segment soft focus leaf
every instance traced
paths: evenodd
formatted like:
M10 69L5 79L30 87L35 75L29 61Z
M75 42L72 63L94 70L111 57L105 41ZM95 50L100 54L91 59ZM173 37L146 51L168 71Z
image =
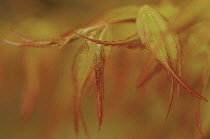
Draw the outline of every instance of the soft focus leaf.
M28 120L31 116L35 108L40 91L40 83L39 70L41 62L41 61L36 53L32 53L32 51L28 50L30 51L26 51L24 57L24 69L25 77L24 75L25 81L25 85L23 91L23 97L21 111L21 118L23 121L24 122Z
M90 21L88 25L110 24L126 21L133 21L131 22L135 21L137 15L138 7L137 5L133 5L131 6L127 6L113 9L106 11L98 16L93 20L91 22Z
M162 68L158 65L157 65L154 63L155 59L154 60L153 56L150 55L146 60L144 64L144 67L142 67L140 75L138 80L138 84L137 86L138 88L142 86L153 77L154 77L154 74L158 73L161 69ZM155 64L155 68L154 66Z
M74 95L74 125L76 133L78 134L79 130L79 117L81 112L80 103L80 99L86 85L93 71L94 65L93 61L95 53L95 44L91 44L86 42L84 44L79 50L75 56L73 63L73 73L75 90ZM90 37L94 37L95 33L90 35Z
M210 57L209 55L207 56L207 60L206 65L203 72L203 76L201 84L201 94L204 94L204 91L205 93L207 86L208 81L209 83L210 71ZM201 113L200 110L201 101L199 101L197 111L197 116L196 114L197 118L196 116L198 128L201 135L203 139L205 138L201 124L200 113ZM209 54L210 50L208 50L207 53L208 54Z

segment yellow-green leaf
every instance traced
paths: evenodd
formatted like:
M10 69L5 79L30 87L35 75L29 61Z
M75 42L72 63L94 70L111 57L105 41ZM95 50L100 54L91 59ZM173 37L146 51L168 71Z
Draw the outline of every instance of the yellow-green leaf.
M181 54L180 51L180 47L177 39L176 36L170 29L169 23L168 23L166 18L162 16L159 12L147 5L139 9L139 13L138 14L136 23L137 27L137 31L139 35L142 42L147 48L157 61L169 72L172 77L176 79L179 83L181 85L189 92L200 99L207 101L205 98L194 91L179 77L180 69L180 58L179 58Z

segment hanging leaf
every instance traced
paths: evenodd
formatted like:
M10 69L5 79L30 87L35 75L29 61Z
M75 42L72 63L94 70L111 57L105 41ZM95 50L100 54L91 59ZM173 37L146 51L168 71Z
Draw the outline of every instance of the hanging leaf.
M98 115L99 131L101 126L102 124L103 112L103 108L104 92L104 65L105 61L104 56L104 50L103 46L99 45L98 44L96 51L94 62L95 62L95 76L96 80L97 94L97 103Z
M180 52L180 47L178 41L176 37L171 31L169 25L167 21L159 12L147 5L139 9L139 14L138 14L136 23L137 27L137 31L139 35L142 42L147 48L154 57L169 73L173 78L177 80L180 85L182 86L189 92L193 95L202 100L207 101L207 99L197 93L190 88L179 76L180 71L179 57L181 53Z
M74 58L73 64L72 68L73 68L74 86L75 89L74 94L74 126L76 133L77 135L79 131L79 117L81 112L80 107L80 99L86 85L93 71L94 65L93 61L95 53L95 44L94 44L91 42L85 42L83 46L80 48L79 49ZM93 38L95 34L95 33L93 33L88 37Z
M206 66L205 66L202 79L201 84L201 94L205 94L204 93L207 89L207 85L209 81L210 73L210 55L208 55L207 58ZM196 113L197 124L199 131L203 139L205 138L201 124L201 121L200 114L201 116L200 112L201 114L200 109L201 105L201 101L199 101L197 108L197 115ZM209 54L210 50L210 49L208 49L207 54Z
M94 60L95 70L96 89L97 95L97 103L98 117L98 121L99 127L98 131L100 131L100 128L102 124L103 114L103 109L104 93L104 73L105 57L105 53L104 46L100 44L97 44L95 54ZM100 35L99 38L101 41L105 36L105 34L107 30L107 28L106 28L102 30Z
M162 68L162 67L158 65L155 62L154 64L155 60L153 57L153 56L150 55L146 60L143 65L144 65L141 69L141 71L138 81L137 89L138 88L142 86L147 82L153 77L154 77L154 75L160 72Z

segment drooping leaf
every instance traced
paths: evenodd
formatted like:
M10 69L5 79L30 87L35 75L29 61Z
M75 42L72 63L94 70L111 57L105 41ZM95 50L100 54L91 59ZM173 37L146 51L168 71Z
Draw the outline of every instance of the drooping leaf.
M24 57L25 57L23 62L24 64L24 73L25 83L23 91L22 105L21 108L21 118L23 121L24 122L28 120L31 116L37 103L38 97L39 99L40 87L40 80L39 71L39 67L41 63L41 59L39 59L39 55L29 50L25 53Z
M82 49L76 54L74 63L73 64L73 72L75 84L74 106L74 120L75 130L77 134L79 130L79 123L78 125L79 119L79 115L82 115L80 109L80 99L88 80L89 80L94 68L95 68L95 73L97 92L97 100L99 128L100 128L102 121L103 109L104 85L104 81L103 77L104 71L105 53L105 51L107 55L106 58L109 55L111 47L107 47L105 48L100 44L96 44L90 41L85 41L83 47L87 47L83 49ZM96 30L91 32L89 38L95 39L95 38L99 37L99 39L109 39L111 34L108 31L106 27L102 32L98 33L98 31Z
M95 54L94 60L95 70L96 89L97 102L98 116L98 120L99 128L98 130L99 132L102 124L103 114L103 109L104 93L104 73L105 57L105 53L104 46L100 44L97 44ZM107 30L107 28L105 28L101 33L99 37L100 41L101 40L105 37L105 34Z
M147 48L154 57L167 71L171 76L177 80L179 84L185 88L188 92L202 100L207 101L204 97L192 90L179 76L180 71L176 71L176 69L180 70L179 65L181 65L177 63L179 60L180 52L180 48L176 35L175 35L171 32L169 24L167 21L159 12L147 5L139 9L139 15L138 13L136 24L138 33L142 42Z
M171 89L170 100L168 109L165 119L165 124L166 122L168 117L171 109L174 97L175 89L175 85L174 84L175 80L176 79L172 78L172 84L171 82L172 86Z
M155 64L154 65L155 58L154 60L153 56L150 55L146 60L144 64L142 65L144 65L141 70L141 71L138 81L137 88L141 87L142 86L148 81L157 73L162 70L161 66ZM153 66L155 65L155 67Z
M201 84L201 94L204 94L204 91L205 93L207 86L208 81L209 83L210 71L210 57L208 54L207 61L203 74L203 76ZM196 117L197 125L200 133L203 139L205 138L201 124L200 113L201 113L200 109L201 105L201 101L199 101L197 108L197 112ZM210 52L210 50L207 51Z
M104 54L104 50L103 46L99 45L98 44L96 51L95 60L94 58L95 66L95 73L96 83L97 99L98 115L99 131L101 126L102 125L103 111L104 92L104 61L105 63Z
M80 48L76 54L74 59L72 68L74 80L74 89L75 87L74 96L74 126L76 133L77 135L79 131L79 116L81 112L80 103L80 99L86 85L93 71L94 65L93 61L95 53L95 44L92 44L85 42L83 46ZM94 37L95 34L91 34L90 38L91 37Z

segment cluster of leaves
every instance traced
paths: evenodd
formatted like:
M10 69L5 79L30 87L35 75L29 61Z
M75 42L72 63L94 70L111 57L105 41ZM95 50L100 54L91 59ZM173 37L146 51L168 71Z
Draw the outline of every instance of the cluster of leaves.
M194 96L201 100L208 101L202 95L196 92L188 86L182 78L182 54L182 42L179 41L179 36L181 33L195 29L195 30L200 29L200 26L194 26L197 24L208 26L209 22L200 22L191 18L179 26L175 26L169 22L173 21L173 20L163 15L157 10L148 5L140 7L138 6L130 6L111 10L104 13L88 24L68 32L55 39L43 40L29 40L19 34L15 33L17 37L24 41L23 43L17 43L5 39L4 41L9 44L19 47L35 47L39 48L52 47L62 47L74 41L82 38L85 41L76 54L72 65L73 79L75 83L74 86L74 127L77 135L79 131L79 120L84 121L80 104L80 99L89 80L92 73L95 73L95 81L97 96L97 106L99 130L102 124L103 115L104 89L104 67L108 57L113 47L126 47L129 49L146 49L150 52L150 56L146 62L147 63L140 74L138 86L141 86L152 77L152 75L158 72L161 68L157 68L152 72L147 72L151 65L150 65L154 59L171 75L172 79L171 96L167 114L166 115L166 121L172 105L175 91L179 97L180 92L180 86L181 86ZM113 40L112 35L112 25L125 24L123 23L134 24L136 32L132 35L122 40ZM205 88L208 81L209 73L209 56L208 61L203 77L202 86L202 93ZM198 106L198 112L197 119L199 130L203 137L204 137L200 122L200 106ZM207 37L200 42L200 47L209 42L209 37ZM192 56L195 52L193 51L188 55Z

